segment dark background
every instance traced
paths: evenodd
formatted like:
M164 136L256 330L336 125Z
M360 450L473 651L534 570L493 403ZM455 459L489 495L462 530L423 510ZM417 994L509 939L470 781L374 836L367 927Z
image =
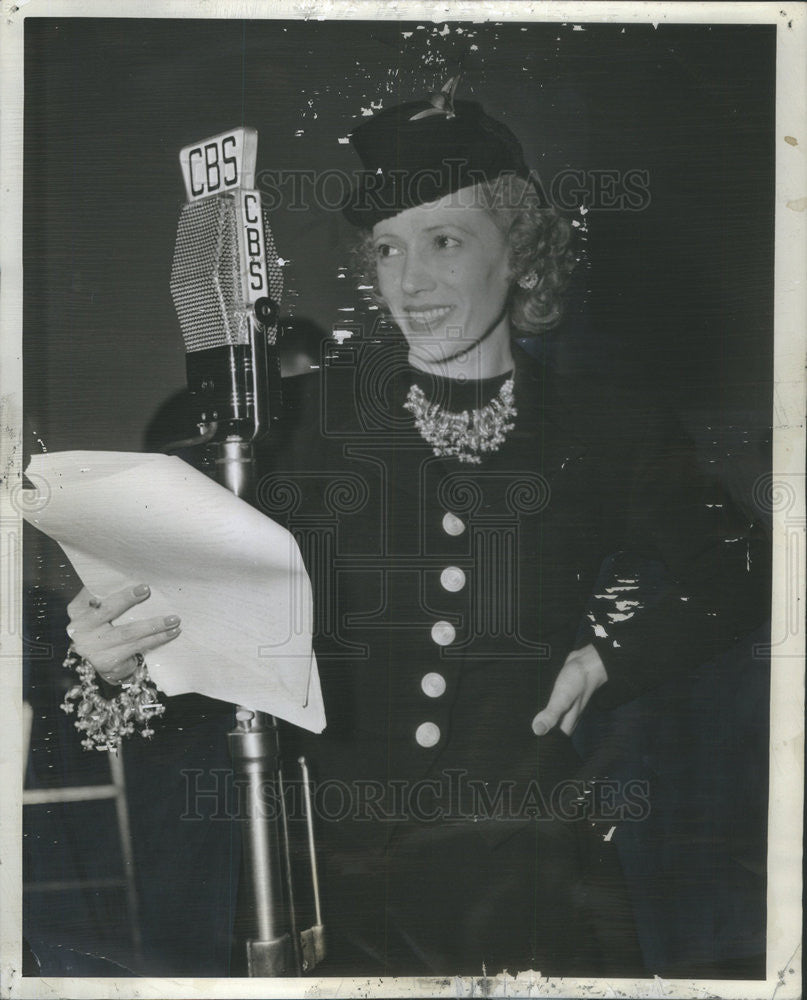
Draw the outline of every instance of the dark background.
M259 129L258 169L355 170L350 146L339 142L368 108L420 97L442 84L465 54L466 75L458 96L476 99L515 131L547 188L560 171L648 171L650 200L642 211L572 210L574 221L587 223L566 317L558 330L531 345L558 367L608 379L671 404L698 442L701 456L751 515L753 483L770 465L773 338L773 250L775 33L773 26L492 24L404 22L228 21L27 18L25 51L24 354L28 445L40 439L48 449L143 450L147 428L166 400L184 387L184 351L168 288L174 240L183 194L177 151L186 144L244 123ZM767 665L751 648L763 635L688 678L616 713L629 757L657 790L651 819L619 832L647 968L666 976L764 977L767 762ZM287 355L324 337L346 317L372 322L346 271L351 230L336 211L282 205L270 215L278 252L288 261L282 314ZM47 612L33 601L27 636L35 714L29 783L44 786L107 780L101 755L84 755L58 703L63 695L64 606L78 584L39 536L25 546L30 579L47 576ZM118 894L29 893L25 929L45 973L106 974L127 933L127 916ZM75 807L27 812L27 877L102 878L118 867L114 821Z

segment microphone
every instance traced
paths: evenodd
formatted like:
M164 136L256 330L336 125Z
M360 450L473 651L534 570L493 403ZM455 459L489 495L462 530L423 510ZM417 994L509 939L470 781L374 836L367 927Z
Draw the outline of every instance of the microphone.
M224 454L251 456L251 448L235 448L236 444L252 443L265 435L280 409L280 373L277 346L277 317L283 289L283 276L267 216L254 182L258 135L255 129L239 127L182 148L179 157L187 198L179 219L170 283L172 297L185 344L188 388L197 410L202 441L222 442Z
M179 157L187 198L179 219L170 283L171 292L185 344L188 388L197 407L201 437L194 442L175 442L173 446L214 442L218 480L238 496L251 499L256 474L252 444L267 433L271 420L280 416L280 369L277 349L278 311L283 289L283 276L267 217L254 184L258 132L242 126L182 148ZM242 706L238 708L236 727L227 735L234 768L248 795L248 822L244 827L244 864L256 921L255 936L246 942L250 976L288 975L293 966L299 976L325 956L312 825L308 820L309 849L317 924L301 932L297 928L285 805L282 809L282 838L277 818L266 814L264 797L269 784L277 789L284 804L276 720ZM282 892L281 858L285 864L286 899ZM307 796L309 774L301 759Z

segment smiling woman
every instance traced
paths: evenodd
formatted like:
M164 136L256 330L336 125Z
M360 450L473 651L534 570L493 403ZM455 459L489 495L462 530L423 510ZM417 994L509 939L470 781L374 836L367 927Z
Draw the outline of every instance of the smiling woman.
M429 205L410 208L391 219L376 223L371 236L377 257L378 290L407 341L410 362L415 368L450 377L468 373L467 359L472 355L476 378L492 377L513 369L507 306L512 281L505 237L484 209L463 203L463 190Z
M603 710L631 699L715 648L714 614L733 632L748 576L742 563L727 564L725 546L701 514L703 485L685 440L661 420L618 421L606 386L572 384L529 355L514 338L550 329L561 317L563 292L575 262L569 224L540 198L515 135L475 103L451 100L449 84L430 98L388 108L354 129L350 137L365 170L345 206L345 217L359 228L358 262L395 327L385 335L349 343L300 394L304 401L263 482L262 507L297 532L318 576L319 647L329 725L323 737L300 740L332 798L319 799L325 897L334 914L331 955L322 974L373 971L404 974L540 969L544 974L625 976L642 972L633 916L613 842L613 826L626 815L627 788L609 806L601 800L597 765L580 759L568 738L592 700ZM606 615L599 596L635 584L630 614ZM336 504L336 486L352 499ZM632 818L646 818L646 800ZM696 572L686 554L699 553Z
M471 347L479 343L478 370L491 372L489 361L501 354L510 336L539 334L556 326L562 315L563 294L575 264L569 222L553 207L544 206L538 190L526 179L508 173L494 180L463 188L426 206L411 209L361 232L354 251L355 266L373 284L380 302L386 305L406 336L408 330L419 344L419 352L410 354L412 365L432 371L445 365L454 352L465 361ZM471 316L459 317L453 305L437 302L440 282L464 284L463 300L475 306ZM496 347L480 343L492 334ZM419 268L426 272L425 281L417 276ZM411 288L412 280L422 282L422 287ZM397 294L392 282L401 283Z

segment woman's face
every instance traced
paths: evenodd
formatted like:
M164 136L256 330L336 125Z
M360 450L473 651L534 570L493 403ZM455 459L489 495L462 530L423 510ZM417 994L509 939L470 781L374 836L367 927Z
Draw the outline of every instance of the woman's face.
M500 374L512 367L507 303L511 282L506 238L485 209L474 202L472 189L465 188L438 201L408 209L375 225L372 233L379 291L408 343L410 363L424 371L456 377L482 378Z

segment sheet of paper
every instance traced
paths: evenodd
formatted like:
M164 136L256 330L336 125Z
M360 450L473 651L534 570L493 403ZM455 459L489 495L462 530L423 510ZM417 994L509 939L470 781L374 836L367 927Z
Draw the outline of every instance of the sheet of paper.
M154 682L168 696L194 692L272 714L317 733L326 725L312 642L312 589L295 540L286 530L178 458L165 455L75 451L34 456L26 473L39 495L27 505L26 519L59 543L85 585L101 598L125 586L148 583L152 596L119 618L116 624L159 615L178 614L182 620L182 632L176 640L148 653L147 664Z

